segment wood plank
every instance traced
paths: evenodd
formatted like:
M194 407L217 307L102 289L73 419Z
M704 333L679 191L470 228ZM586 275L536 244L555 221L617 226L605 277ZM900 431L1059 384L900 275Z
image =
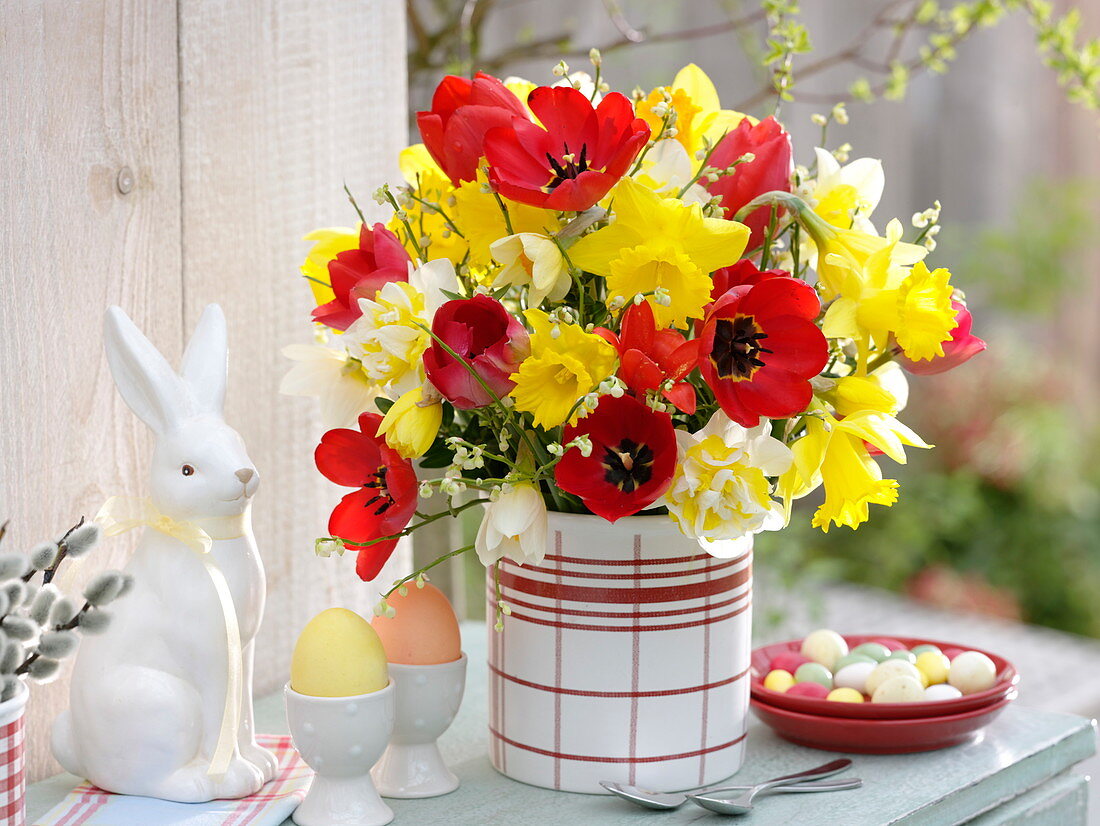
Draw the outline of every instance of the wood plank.
M323 480L313 466L312 451L323 429L314 402L279 396L277 387L289 364L278 352L286 343L310 341L310 293L296 270L308 246L300 237L317 226L350 225L356 220L341 190L345 180L363 207L375 208L370 193L385 180L397 180L396 158L406 139L404 17L401 0L363 2L268 0L234 4L180 0L184 281L186 326L193 325L206 302L221 302L230 323L231 367L227 420L241 431L263 479L254 510L255 529L268 574L268 615L258 643L256 691L272 691L287 679L289 658L297 634L315 612L339 604L369 614L378 593L355 578L352 558L319 560L313 556L313 538L326 532L327 513L343 493ZM389 583L397 570L393 562L378 582ZM395 565L408 565L406 552Z
M176 18L174 6L125 0L90 0L80 3L27 2L0 6L0 72L6 92L0 96L0 214L0 388L0 519L12 519L5 548L22 550L67 528L81 513L91 518L108 495L136 495L144 489L151 438L117 396L101 350L101 317L107 304L120 303L172 359L180 356L180 284ZM33 779L59 770L49 753L49 725L67 701L68 680L47 686L34 686L28 710L27 766ZM100 568L122 565L137 538L135 534L107 541L75 577L78 583ZM131 171L132 183L118 188L123 166Z

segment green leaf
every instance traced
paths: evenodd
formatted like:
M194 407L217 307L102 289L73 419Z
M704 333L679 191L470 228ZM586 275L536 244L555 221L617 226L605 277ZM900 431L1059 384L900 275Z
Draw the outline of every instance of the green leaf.
M395 402L385 397L376 397L374 401L376 406L380 412L384 415L388 412Z

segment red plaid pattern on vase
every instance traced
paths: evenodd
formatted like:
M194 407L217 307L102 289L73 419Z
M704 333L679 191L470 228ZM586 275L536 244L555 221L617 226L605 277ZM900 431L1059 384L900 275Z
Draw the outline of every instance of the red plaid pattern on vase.
M12 699L0 704L0 824L7 826L25 826L25 792L26 784L25 761L25 707L30 694L26 684L20 683L20 688Z
M500 562L500 597L511 613L503 617L503 631L496 631L496 579L491 569L488 578L490 758L496 770L528 784L574 792L603 793L600 780L626 782L651 788L685 789L716 782L736 772L742 764L748 709L751 615L752 539L713 543L710 554L680 532L668 516L633 516L611 524L596 516L550 513L548 553L540 566Z

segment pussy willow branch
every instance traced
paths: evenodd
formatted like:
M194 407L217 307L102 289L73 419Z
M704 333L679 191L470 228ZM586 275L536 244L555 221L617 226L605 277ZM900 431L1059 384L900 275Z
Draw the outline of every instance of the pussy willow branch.
M85 517L82 515L78 522L66 531L66 532L57 543L58 551L53 563L48 568L43 571L43 585L48 584L53 580L60 565L66 557L68 553L67 540L71 534L85 523ZM22 581L28 582L39 572L35 568L23 575Z
M82 608L75 614L71 620L63 624L59 624L50 629L53 631L70 631L76 629L79 625L79 618L84 614L92 609L91 603L86 602ZM32 664L41 657L40 653L36 650L28 656L14 672L17 675L22 675L28 672Z

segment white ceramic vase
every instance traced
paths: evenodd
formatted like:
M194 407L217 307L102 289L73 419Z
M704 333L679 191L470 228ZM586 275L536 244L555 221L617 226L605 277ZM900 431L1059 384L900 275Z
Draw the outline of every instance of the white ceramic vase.
M25 754L25 710L29 695L29 688L21 681L14 697L0 704L0 824L7 826L25 826L26 759Z
M602 794L601 779L666 790L691 788L719 781L735 773L742 764L748 705L750 652L752 537L713 545L711 556L683 534L667 516L634 516L611 524L596 516L550 513L547 558L538 566L501 562L501 596L510 609L501 632L495 631L495 586L492 570L488 579L490 757L494 768L511 778L541 787Z

